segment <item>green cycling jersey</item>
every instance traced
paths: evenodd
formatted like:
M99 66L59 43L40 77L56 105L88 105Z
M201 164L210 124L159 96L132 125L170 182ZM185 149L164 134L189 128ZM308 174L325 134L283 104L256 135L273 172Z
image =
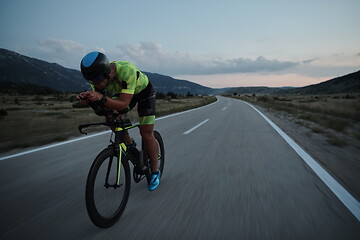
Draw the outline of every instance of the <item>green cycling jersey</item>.
M115 64L117 76L116 80L109 82L106 88L107 95L113 98L117 98L120 93L132 94L136 95L146 88L149 83L148 77L144 74L133 64L129 62L125 61L115 61L111 64ZM94 91L95 89L94 85L90 86Z

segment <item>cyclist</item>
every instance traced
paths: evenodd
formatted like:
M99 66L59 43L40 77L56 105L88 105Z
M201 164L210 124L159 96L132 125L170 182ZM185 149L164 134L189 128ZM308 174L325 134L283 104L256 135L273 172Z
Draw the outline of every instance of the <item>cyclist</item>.
M129 62L125 61L114 61L110 63L107 57L102 52L91 52L84 56L81 62L81 71L84 77L90 84L92 91L86 91L79 94L77 98L84 104L91 104L96 102L107 108L121 112L125 110L131 110L138 103L139 127L141 136L146 146L146 152L150 159L152 173L150 182L148 186L149 192L154 190L159 186L161 174L158 167L158 149L157 142L154 137L153 132L155 120L155 92L152 85L145 74L140 71L136 66ZM127 136L127 143L131 144L132 140Z

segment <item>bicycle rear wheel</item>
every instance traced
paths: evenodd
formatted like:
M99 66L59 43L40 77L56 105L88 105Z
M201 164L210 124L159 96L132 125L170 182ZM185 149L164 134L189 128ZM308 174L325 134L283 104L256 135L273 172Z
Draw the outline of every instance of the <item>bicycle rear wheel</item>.
M154 136L158 143L159 155L158 154L159 166L159 170L160 170L162 175L163 175L164 169L165 157L165 153L164 144L161 136L159 132L155 131L154 132Z
M86 185L86 205L88 214L92 222L98 227L105 228L112 226L121 216L126 206L129 197L131 182L129 165L123 154L121 164L117 155L116 152L113 148L106 148L97 156L92 165L89 172Z

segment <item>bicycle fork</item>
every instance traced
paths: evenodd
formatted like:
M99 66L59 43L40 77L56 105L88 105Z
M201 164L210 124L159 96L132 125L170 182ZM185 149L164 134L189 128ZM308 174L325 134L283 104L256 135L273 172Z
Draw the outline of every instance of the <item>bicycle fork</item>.
M116 172L116 182L113 184L109 184L109 177L110 175L113 162L113 156L110 157L108 164L105 182L104 187L109 188L109 187L113 187L115 189L122 186L124 184L120 182L121 180L121 167L122 155L122 151L125 151L126 147L124 143L120 144L119 145L119 149L114 149L115 153L118 153L117 161Z

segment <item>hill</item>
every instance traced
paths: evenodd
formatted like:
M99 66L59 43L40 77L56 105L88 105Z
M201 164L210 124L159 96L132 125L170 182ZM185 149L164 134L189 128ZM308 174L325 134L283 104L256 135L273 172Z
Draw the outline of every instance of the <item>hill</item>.
M57 94L62 92L52 89L48 87L37 85L25 83L20 83L6 82L4 83L0 82L0 93L2 94L17 95L36 95Z
M281 93L287 89L294 89L292 88L287 88L289 87L284 88L268 87L237 87L233 88L229 88L223 89L218 90L222 92L222 94L228 95L239 94L237 95L246 94L263 94L267 95L268 94L272 95L273 94L277 94Z
M299 94L303 95L318 94L329 94L352 93L360 93L360 71L359 71L339 77L321 83L294 89L290 89L283 92L285 94Z
M30 84L34 89L33 85L44 86L58 91L77 92L83 91L89 88L80 71L63 67L57 64L44 61L22 55L15 52L4 49L0 49L0 83L15 83ZM164 93L173 92L177 94L186 94L189 92L200 95L209 94L214 90L185 80L179 80L168 76L152 73L144 72L153 84L156 91ZM25 85L16 85L20 87Z
M25 56L19 54L5 49L0 49L0 82L5 83L3 82L21 83L45 86L55 90L72 92L81 91L87 89L87 84L83 80L83 78L80 72L76 70L65 68L57 64L48 62Z
M222 89L218 90L223 94L230 95L235 94L252 94L275 95L279 94L292 95L298 95L327 94L331 94L354 93L360 93L360 71L358 71L353 73L325 81L320 83L298 88L286 87L281 88L259 87L239 87Z
M31 84L32 89L36 85L50 88L57 91L78 92L83 91L90 88L84 80L80 71L63 67L55 63L51 63L22 55L5 49L0 49L0 83L16 83ZM144 72L153 84L156 91L166 94L170 92L178 94L186 94L188 93L201 95L212 94L226 94L231 95L235 93L238 94L301 94L305 95L312 94L326 94L349 93L360 93L360 71L320 83L300 88L281 88L259 87L244 87L230 88L214 89L207 87L185 80L175 79L171 77L155 73Z
M148 77L149 79L153 84L156 91L159 92L165 93L172 92L178 94L186 95L189 91L191 94L204 95L211 94L215 91L211 88L207 87L185 80L174 79L174 78L168 76L162 75L155 73L144 72Z

